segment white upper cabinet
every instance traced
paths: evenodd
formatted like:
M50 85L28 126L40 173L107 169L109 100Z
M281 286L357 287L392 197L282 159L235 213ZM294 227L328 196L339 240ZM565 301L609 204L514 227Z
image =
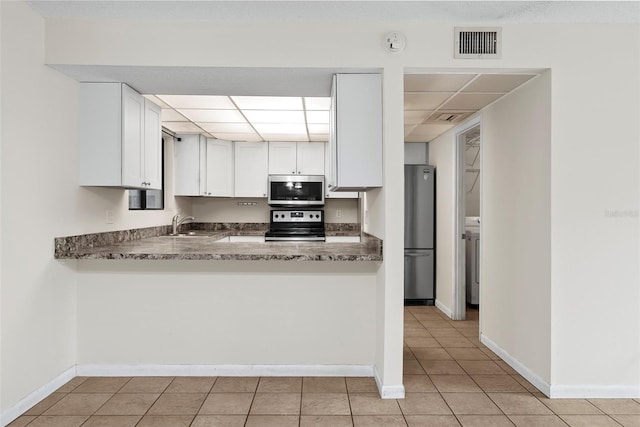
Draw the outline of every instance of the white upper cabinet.
M330 145L328 162L331 163L329 181L330 189L344 191L364 191L368 189L382 186L382 87L380 74L336 74L333 80L330 119Z
M157 141L162 141L161 126L162 122L161 113L161 108L146 98L144 100L144 118L143 157L143 167L145 179L150 189L162 189L162 154L162 144Z
M233 143L229 141L213 139L206 139L206 196L230 197L234 197L234 171L233 148Z
M286 175L293 175L297 174L306 175L324 175L324 159L325 143L315 142L269 142L269 174Z
M123 83L80 83L80 101L79 184L85 186L103 186L148 189L162 189L162 153L160 108Z
M268 144L263 142L234 142L234 165L235 163L234 177L235 197L267 197L268 155Z
M233 149L233 143L229 141L208 139L201 135L179 135L175 144L175 156L174 160L175 170L175 195L185 196L230 197L234 196Z
M324 175L325 153L325 147L326 143L318 142L297 142L297 173L307 175Z
M269 152L268 153L268 159L269 165L268 170L269 174L276 175L291 175L296 174L297 168L297 142L269 142L268 145Z
M325 199L332 198L359 198L359 193L354 191L331 191L330 186L329 180L331 175L331 171L332 165L330 161L326 161L325 166ZM325 144L325 158L330 160L330 144Z
M201 135L176 135L174 149L174 187L175 195L180 196L195 196L206 195L206 185L205 178L201 178L202 174L206 173L206 138Z

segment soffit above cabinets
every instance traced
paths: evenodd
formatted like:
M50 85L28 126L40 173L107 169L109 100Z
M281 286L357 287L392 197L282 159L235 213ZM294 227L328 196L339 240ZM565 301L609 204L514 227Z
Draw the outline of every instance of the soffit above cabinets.
M405 92L404 97L404 112L405 142L429 142L446 132L472 115L518 87L537 75L533 72L520 74L514 73L507 74L451 73L413 74L405 74L404 79Z
M203 134L212 138L236 141L328 141L330 97L251 96L213 96L191 95L144 95L163 107L163 126L176 133L192 133Z

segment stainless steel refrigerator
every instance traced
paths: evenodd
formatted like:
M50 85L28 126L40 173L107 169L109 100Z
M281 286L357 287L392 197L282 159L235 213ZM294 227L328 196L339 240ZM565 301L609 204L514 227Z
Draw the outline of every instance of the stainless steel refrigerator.
M419 303L433 305L435 300L435 167L428 165L405 165L405 181L404 264L404 277L405 304Z

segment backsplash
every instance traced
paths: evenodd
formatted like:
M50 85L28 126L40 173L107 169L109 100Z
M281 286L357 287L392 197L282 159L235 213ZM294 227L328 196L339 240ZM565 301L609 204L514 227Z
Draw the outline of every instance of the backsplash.
M245 222L268 222L271 208L267 203L266 199L252 198L191 198L192 202L192 214L198 222L215 222L219 223L232 222L236 223ZM358 199L327 199L324 206L326 223L358 223ZM255 203L255 205L238 205L238 203ZM336 216L339 210L340 216Z

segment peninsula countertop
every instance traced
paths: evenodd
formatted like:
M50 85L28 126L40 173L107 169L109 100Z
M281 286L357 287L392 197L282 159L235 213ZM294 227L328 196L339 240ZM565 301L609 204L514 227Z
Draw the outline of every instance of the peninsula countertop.
M223 241L230 236L264 236L265 224L225 224L200 223L191 225L189 230L181 230L186 233L190 231L196 236L169 236L169 226L154 227L139 229L55 238L55 259L109 259L168 260L242 260L283 261L382 261L382 240L365 233L361 233L354 227L335 227L327 229L327 236L361 236L360 242L243 242Z

